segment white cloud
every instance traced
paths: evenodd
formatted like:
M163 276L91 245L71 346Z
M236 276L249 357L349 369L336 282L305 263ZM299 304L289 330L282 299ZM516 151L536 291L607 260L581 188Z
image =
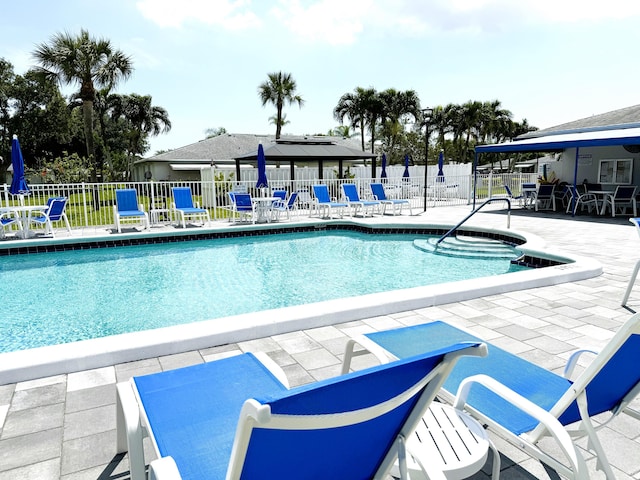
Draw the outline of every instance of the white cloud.
M198 22L207 25L217 25L229 30L242 30L256 27L261 24L260 19L250 9L251 2L247 0L140 0L136 5L139 11L147 18L161 27L167 27L180 28L186 23Z
M640 15L640 3L627 0L610 0L606 1L598 0L522 0L518 1L508 0L436 0L440 8L453 14L475 14L479 20L484 17L483 13L490 11L496 13L501 12L520 22L536 23L540 22L569 23L584 21L604 21L612 19L621 19Z
M364 20L368 11L374 7L374 0L320 0L306 7L302 6L300 0L280 0L279 6L272 8L272 14L279 20L292 32L298 36L312 42L318 41L332 45L346 45L354 43L364 28Z

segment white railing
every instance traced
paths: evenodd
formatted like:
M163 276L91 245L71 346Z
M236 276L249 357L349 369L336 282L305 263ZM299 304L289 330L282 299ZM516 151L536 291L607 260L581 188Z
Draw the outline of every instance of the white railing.
M324 179L286 180L282 178L271 181L269 191L255 188L255 180L246 180L241 182L204 180L200 181L136 182L60 184L30 184L31 193L21 198L9 194L9 185L5 184L0 189L1 201L0 206L9 206L22 202L26 205L44 205L49 197L64 196L69 198L66 212L72 226L85 228L110 226L114 223L113 210L116 189L133 188L138 191L138 199L147 211L171 209L172 204L172 186L190 186L195 199L202 207L209 209L212 219L221 221L230 217L230 202L228 192L234 190L243 190L254 196L265 196L272 189L286 189L289 193L298 191L298 209L293 215L310 216L313 201L312 184L323 183L328 185L332 196L338 200L342 199L341 183L352 183L357 184L361 198L372 198L370 183L382 180L358 176L352 179ZM434 174L427 177L426 192L427 208L451 205L472 204L474 191L474 175L447 175L442 183ZM509 185L515 195L520 191L522 183L535 182L535 174L488 174L478 176L475 191L476 199L481 201L491 197L505 195L504 184ZM397 176L383 180L388 196L409 199L414 209L424 208L425 186L423 177L416 175L405 179Z

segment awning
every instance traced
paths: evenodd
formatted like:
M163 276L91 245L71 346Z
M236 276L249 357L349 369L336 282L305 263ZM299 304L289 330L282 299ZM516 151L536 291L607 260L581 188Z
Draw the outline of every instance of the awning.
M594 147L629 145L640 145L640 128L627 128L623 129L606 130L550 135L513 141L500 144L486 145L480 145L475 147L476 153L501 152L525 152L546 151L563 150L569 148Z

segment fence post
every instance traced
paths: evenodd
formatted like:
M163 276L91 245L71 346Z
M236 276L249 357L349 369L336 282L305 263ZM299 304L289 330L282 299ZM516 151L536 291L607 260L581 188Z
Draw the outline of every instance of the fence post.
M83 206L85 221L85 227L88 227L89 225L88 212L87 208L86 193L86 185L83 181L82 186L82 192Z

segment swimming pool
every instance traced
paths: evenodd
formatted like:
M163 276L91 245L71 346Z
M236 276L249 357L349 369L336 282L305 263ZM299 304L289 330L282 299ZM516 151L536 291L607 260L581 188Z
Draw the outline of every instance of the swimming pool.
M489 225L464 228L467 233L515 243L528 256L542 260L560 260L561 264L480 278L393 290L308 304L240 314L218 319L207 320L68 343L0 353L0 385L83 370L88 370L147 358L177 354L303 330L319 328L353 321L378 318L384 321L386 316L493 295L587 279L602 274L602 264L592 259L549 249L545 242L534 234L508 229L497 229ZM185 246L185 240L210 239L300 231L349 230L384 235L395 233L408 233L419 236L427 234L442 234L452 226L448 224L426 224L422 216L389 219L378 223L356 219L325 221L310 219L289 224L245 226L216 225L210 228L165 230L117 234L99 233L50 240L36 239L0 243L0 256L9 255L14 261L37 253L72 249L77 250L159 243L168 248L172 241ZM48 299L57 292L38 290L30 300L55 321L56 313L47 306ZM283 279L279 282L298 282L316 289L313 279ZM3 319L7 319L4 309L13 300L3 295ZM132 302L129 308L135 310L141 306ZM109 308L112 300L108 299L105 308ZM0 288L5 293L3 282Z
M458 258L432 254L414 247L413 240L429 236L410 234L375 235L346 231L302 232L281 234L36 254L0 258L0 281L6 298L13 300L4 304L3 316L6 320L0 323L0 353L159 328L212 319L224 322L226 317L346 298L491 276L526 270L504 258Z

